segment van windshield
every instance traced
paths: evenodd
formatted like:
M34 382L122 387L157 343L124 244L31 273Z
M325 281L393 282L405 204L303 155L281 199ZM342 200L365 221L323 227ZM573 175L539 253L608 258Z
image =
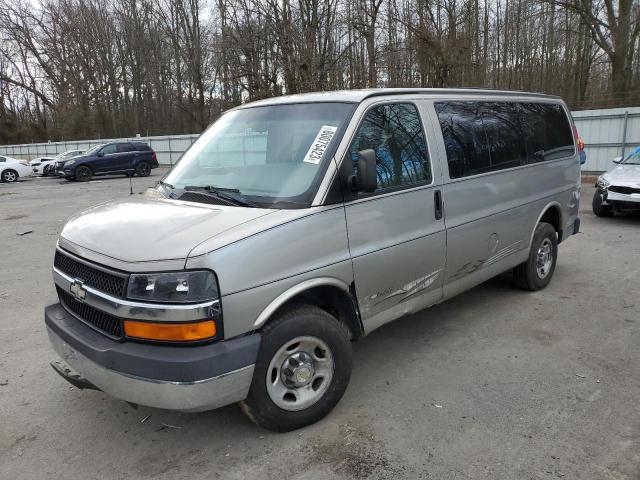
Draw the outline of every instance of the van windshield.
M225 114L200 136L163 180L163 184L179 189L203 188L222 191L233 191L254 203L270 205L275 203L308 204L339 141L343 125L347 123L354 109L355 104L339 103L300 103L245 108L231 111Z

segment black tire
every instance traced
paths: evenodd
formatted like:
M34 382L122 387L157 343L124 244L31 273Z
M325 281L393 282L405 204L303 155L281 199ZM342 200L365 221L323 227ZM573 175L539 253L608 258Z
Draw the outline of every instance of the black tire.
M49 165L45 165L43 169L42 175L45 177L47 177L49 173Z
M592 209L595 215L599 217L610 217L614 215L614 211L611 205L603 205L602 193L598 188L594 195L592 202Z
M294 430L316 422L328 414L343 396L349 382L352 368L352 353L349 330L345 325L324 310L312 305L300 304L283 308L261 331L262 340L248 397L240 404L243 411L254 423L269 430L282 432ZM331 378L327 385L322 387L323 393L311 395L322 395L306 408L296 410L283 409L274 402L267 388L268 377L280 382L280 374L284 375L284 364L279 368L269 368L271 363L287 344L300 337L319 339L329 348L329 355L333 361L333 370ZM309 380L307 386L315 387L315 380Z
M13 182L17 182L19 177L19 173L12 169L7 169L2 172L1 178L2 182L10 183Z
M88 166L84 165L79 165L75 170L75 178L77 181L84 182L91 180L91 179L93 175L92 171Z
M515 267L513 271L515 284L520 288L527 290L534 291L542 289L546 287L550 281L554 273L557 260L558 249L557 240L557 234L553 226L545 222L540 222L536 227L534 234L528 259L523 263ZM540 263L547 265L547 261L539 263L539 257L541 250L543 253L543 258L551 260L547 267L543 268ZM550 258L544 254L548 246Z
M141 161L136 167L136 175L137 175L141 177L145 177L149 176L151 171L151 167L149 163L144 161Z

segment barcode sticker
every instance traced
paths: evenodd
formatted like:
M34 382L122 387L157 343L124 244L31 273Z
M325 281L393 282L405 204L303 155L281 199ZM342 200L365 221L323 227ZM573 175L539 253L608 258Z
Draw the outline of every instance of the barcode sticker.
M318 165L322 157L334 135L337 130L337 127L324 125L321 128L311 145L302 162L304 162Z

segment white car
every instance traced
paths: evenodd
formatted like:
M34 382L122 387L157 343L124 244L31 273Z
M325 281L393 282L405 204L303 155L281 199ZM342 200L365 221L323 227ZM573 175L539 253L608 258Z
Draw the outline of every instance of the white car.
M52 168L56 161L65 161L69 159L79 155L84 152L81 150L70 150L59 154L54 157L40 157L33 160L29 162L32 167L35 174L46 176L53 174L53 168Z
M618 165L611 170L601 175L597 180L596 185L597 189L593 199L592 206L593 212L600 217L607 217L612 216L615 212L630 211L640 211L640 146L629 154L626 158L618 157L612 161Z
M24 160L20 160L5 156L0 156L0 181L5 182L16 182L21 177L25 177L33 175L32 167Z

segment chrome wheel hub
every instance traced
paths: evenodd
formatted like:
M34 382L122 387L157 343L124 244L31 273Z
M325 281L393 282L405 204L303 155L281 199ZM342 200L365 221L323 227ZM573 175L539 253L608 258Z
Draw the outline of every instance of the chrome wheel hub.
M316 337L306 336L295 338L285 343L276 353L273 357L268 368L266 381L267 391L272 401L279 407L285 410L292 411L302 410L316 403L326 392L331 382L334 369L333 357L329 348L325 342Z
M16 176L12 171L11 173L10 171L5 173L5 178L7 182L13 182L16 180Z
M548 238L545 238L541 244L538 250L537 254L536 267L537 273L539 278L544 279L549 274L553 261L553 246L551 242Z

